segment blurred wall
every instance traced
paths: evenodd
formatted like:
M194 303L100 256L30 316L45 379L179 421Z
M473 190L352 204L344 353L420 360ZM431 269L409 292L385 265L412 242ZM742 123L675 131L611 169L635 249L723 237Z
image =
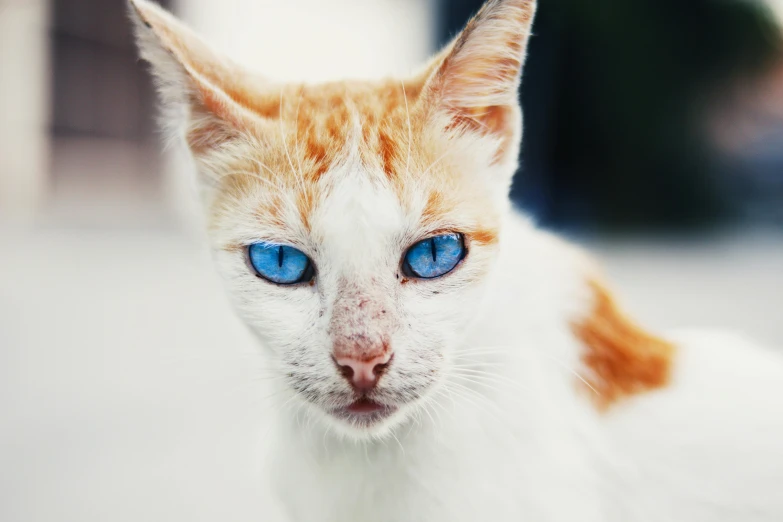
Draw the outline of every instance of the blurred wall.
M127 13L126 0L48 0L51 11L48 33L51 55L50 114L51 155L46 219L86 227L102 227L126 224L160 224L167 216L161 200L159 146L155 130L155 97L151 81L139 60ZM159 0L165 6L170 2Z
M47 36L48 8L46 0L0 0L0 218L11 219L15 221L28 221L33 220L45 197L48 171L48 40Z
M210 42L229 53L235 59L274 79L283 80L325 81L351 77L377 77L410 71L428 57L435 45L433 0L175 0L174 10Z

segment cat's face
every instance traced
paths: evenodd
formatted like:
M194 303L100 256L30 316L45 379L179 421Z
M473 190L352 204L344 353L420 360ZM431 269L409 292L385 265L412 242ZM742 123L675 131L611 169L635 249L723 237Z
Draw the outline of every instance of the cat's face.
M409 417L449 371L450 358L476 313L497 252L499 228L508 206L507 189L516 166L521 124L516 95L533 8L532 1L491 1L466 30L422 71L411 78L378 82L343 82L316 86L278 85L252 76L214 53L177 21L148 3L135 1L142 54L153 64L165 105L179 113L172 122L183 133L199 168L210 234L218 265L240 314L262 340L280 379L317 415L349 435L377 435Z
M494 258L505 190L483 182L482 175L509 176L491 164L493 157L470 141L440 139L439 132L411 126L419 138L408 143L407 116L401 84L391 83L359 94L334 86L340 93L332 104L318 92L291 92L283 101L292 107L280 131L272 135L275 145L245 144L243 152L234 154L220 172L233 172L216 195L209 218L219 266L242 316L274 354L277 369L289 385L321 410L356 425L373 426L388 415L404 417L405 409L427 393L447 369L449 354L475 313L483 284ZM373 414L352 415L347 409L358 397L337 362L353 352L360 359L393 356L367 398L384 407ZM312 275L285 250L282 262L293 265L292 284L275 284L258 276L248 246L260 242L294 247L309 258ZM412 246L431 237L451 238L450 251L436 251L448 264L423 266L417 258L409 268L405 256ZM279 247L272 251L271 276L280 275ZM434 266L448 272L438 277L416 277ZM321 169L317 164L323 146L332 157ZM264 256L255 256L259 269L266 269ZM300 125L294 127L296 106L300 114ZM387 122L380 129L373 121Z

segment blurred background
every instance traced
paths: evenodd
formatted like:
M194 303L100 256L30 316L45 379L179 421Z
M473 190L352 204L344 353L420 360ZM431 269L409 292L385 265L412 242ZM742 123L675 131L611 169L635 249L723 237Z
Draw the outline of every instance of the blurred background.
M182 150L163 150L155 126L155 101L146 67L137 60L123 0L0 0L0 521L267 520L271 500L264 495L256 449L266 432L261 364L248 335L229 308L203 246L193 187ZM512 188L515 202L543 224L589 246L601 260L630 312L655 329L710 325L742 331L767 344L783 347L783 38L783 0L541 0L522 88L526 127L521 169ZM374 77L410 71L458 31L481 0L171 0L162 2L228 54L276 79L317 81L345 77Z

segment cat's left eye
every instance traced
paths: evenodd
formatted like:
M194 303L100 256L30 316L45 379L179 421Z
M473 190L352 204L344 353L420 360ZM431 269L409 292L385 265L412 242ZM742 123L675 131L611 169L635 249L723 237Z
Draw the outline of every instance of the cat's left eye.
M425 239L416 243L408 249L403 260L403 272L406 276L424 279L430 279L440 277L452 271L465 256L466 252L463 235L455 233L449 233Z
M264 242L249 244L248 251L249 261L258 276L277 284L288 285L311 281L315 275L312 263L308 256L299 250L290 246Z

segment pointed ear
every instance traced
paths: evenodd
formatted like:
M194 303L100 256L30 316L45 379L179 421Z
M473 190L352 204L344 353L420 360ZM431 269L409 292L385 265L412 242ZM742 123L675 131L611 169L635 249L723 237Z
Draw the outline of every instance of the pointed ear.
M195 154L219 145L243 131L253 131L264 117L276 117L280 105L253 92L265 83L213 50L191 30L163 9L147 0L130 0L130 12L134 25L141 57L150 63L164 110L165 125L175 132L182 132L183 126L187 143Z
M433 71L423 94L422 103L440 117L447 116L447 128L478 132L498 139L500 144L499 155L504 156L513 151L515 159L521 132L521 117L518 100L521 70L525 59L528 40L536 6L535 0L489 0L470 21L462 32L435 58L441 62Z

